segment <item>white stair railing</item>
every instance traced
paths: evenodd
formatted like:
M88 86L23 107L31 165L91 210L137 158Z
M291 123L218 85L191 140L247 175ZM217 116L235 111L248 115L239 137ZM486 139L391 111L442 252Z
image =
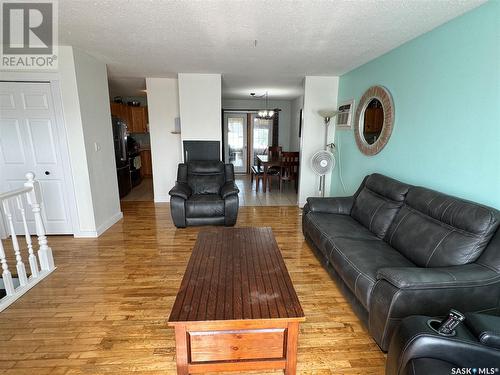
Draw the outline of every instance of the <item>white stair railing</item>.
M26 292L48 275L55 269L51 248L49 247L41 212L41 192L39 182L35 180L35 175L31 172L26 174L27 180L22 188L0 194L0 205L3 210L3 215L15 257L17 276L13 277L9 269L5 248L0 239L0 261L2 272L3 290L6 296L0 299L0 312L6 308ZM22 253L15 229L15 210L17 210L21 218L26 244L30 274L29 277L24 263ZM38 240L38 250L36 256L33 248L23 197L25 197L32 211Z

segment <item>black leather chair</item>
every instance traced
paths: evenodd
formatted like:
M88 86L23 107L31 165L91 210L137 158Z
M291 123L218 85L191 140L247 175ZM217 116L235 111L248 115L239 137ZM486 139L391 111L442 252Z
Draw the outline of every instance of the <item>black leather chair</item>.
M414 316L404 319L392 337L387 358L386 375L413 375L488 374L498 374L500 365L500 317L486 314L466 314L465 323L458 326L454 335L449 337L441 335L428 326L429 317L423 316Z
M234 182L234 170L232 164L225 164L220 161L191 161L191 162L179 164L176 184L169 192L171 198L170 203L172 219L176 227L181 228L188 226L207 225L218 225L233 226L236 222L238 213L239 201L238 196L239 190Z

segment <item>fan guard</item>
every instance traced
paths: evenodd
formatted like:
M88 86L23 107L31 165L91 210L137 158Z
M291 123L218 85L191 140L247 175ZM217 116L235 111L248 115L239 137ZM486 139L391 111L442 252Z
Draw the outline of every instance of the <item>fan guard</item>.
M320 150L314 154L311 160L311 165L314 172L320 176L323 176L331 171L335 166L335 159L334 155L330 152L326 150Z

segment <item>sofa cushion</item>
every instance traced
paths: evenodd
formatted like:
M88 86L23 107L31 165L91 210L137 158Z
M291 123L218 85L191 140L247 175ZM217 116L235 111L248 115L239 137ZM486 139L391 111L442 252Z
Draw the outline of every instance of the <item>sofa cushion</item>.
M224 216L224 201L219 194L206 194L202 195L192 195L186 202L186 217L191 218L209 218L213 217Z
M409 191L404 205L398 214L386 235L385 240L393 247L399 251L417 265L423 267L441 267L461 265L473 262L478 258L499 226L499 220L498 211L490 208L420 187L412 187Z
M365 184L359 193L356 198L350 215L380 238L384 237L394 218L402 205L409 188L409 186L393 179L379 174L372 174L366 180Z
M193 161L188 163L187 168L187 181L193 192L193 194L218 194L221 186L225 184L225 166L223 162L219 161Z
M414 267L415 265L398 252L390 247L387 243L377 238L360 238L338 237L331 240L327 246L331 248L328 257L332 265L343 280L367 310L369 310L370 295L373 287L377 279L377 273L379 269L387 267Z
M319 212L309 212L304 218L306 225L307 234L311 238L318 248L326 257L328 254L330 249L327 250L326 243L331 239L340 236L365 239L376 239L377 237L367 229L359 224L358 222L348 215L323 213Z

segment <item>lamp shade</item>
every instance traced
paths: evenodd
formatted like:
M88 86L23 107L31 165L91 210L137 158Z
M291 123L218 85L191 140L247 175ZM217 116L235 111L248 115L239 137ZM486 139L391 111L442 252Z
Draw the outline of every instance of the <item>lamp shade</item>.
M327 118L331 118L337 115L339 112L335 110L319 110L318 112L320 116L321 116L326 119Z

